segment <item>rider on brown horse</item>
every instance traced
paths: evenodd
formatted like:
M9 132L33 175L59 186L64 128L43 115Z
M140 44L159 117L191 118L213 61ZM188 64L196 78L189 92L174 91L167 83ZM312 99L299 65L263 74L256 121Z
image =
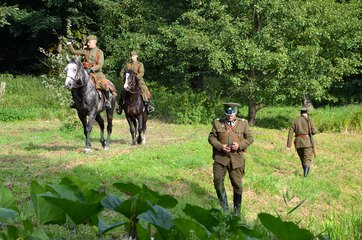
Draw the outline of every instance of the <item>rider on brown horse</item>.
M128 70L134 70L132 71L136 74L137 80L137 84L141 91L142 98L145 104L148 113L150 113L154 111L151 100L152 98L151 94L148 89L143 78L144 74L144 67L143 63L137 60L138 56L137 52L132 50L131 55L131 61L126 64L123 68L120 73L120 76L123 80L124 74ZM116 113L120 114L122 113L122 109L120 105ZM122 99L119 100L120 104L122 101ZM120 97L121 98L122 98L122 93Z
M87 44L87 48L82 50L75 50L72 44L72 39L70 36L68 39L67 44L71 53L77 55L86 55L84 60L83 65L86 71L90 74L92 78L95 83L97 90L103 90L105 97L105 107L109 110L111 107L109 100L110 89L113 92L109 87L108 83L105 76L102 71L102 69L104 62L104 56L103 51L96 46L97 42L97 38L95 35L91 35L86 38ZM70 106L74 108L74 103Z

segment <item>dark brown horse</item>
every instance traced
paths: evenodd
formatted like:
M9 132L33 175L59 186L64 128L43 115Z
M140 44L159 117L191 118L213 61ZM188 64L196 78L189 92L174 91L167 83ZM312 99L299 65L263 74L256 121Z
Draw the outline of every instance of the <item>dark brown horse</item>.
M124 82L123 90L122 90L118 105L124 110L130 129L130 131L132 138L132 145L136 145L136 138L138 144L142 144L146 143L145 133L146 131L147 114L140 90L137 84L136 74L131 70L127 70L124 74L123 78ZM136 133L136 128L138 131L138 136Z
M67 76L66 75L65 87L72 92L73 98L78 115L82 123L86 140L85 152L87 153L91 152L90 134L93 126L94 120L98 122L101 134L100 139L102 146L105 150L108 149L110 142L110 136L112 132L112 126L113 114L115 106L115 96L110 96L111 109L106 109L107 123L107 140L104 139L104 121L100 114L101 112L105 110L103 94L97 91L94 83L89 74L84 69L82 64L78 58L74 59L68 59L68 63L65 69ZM109 84L114 88L113 84L108 80Z

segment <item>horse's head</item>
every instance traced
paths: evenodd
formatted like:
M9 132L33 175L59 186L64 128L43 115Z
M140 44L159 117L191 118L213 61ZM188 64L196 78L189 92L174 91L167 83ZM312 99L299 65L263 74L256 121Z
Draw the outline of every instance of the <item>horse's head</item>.
M79 57L74 59L67 56L68 63L65 69L66 74L65 87L70 90L73 88L75 88L84 85L82 78L82 74L84 74L84 69Z
M137 84L136 81L136 75L133 70L129 70L125 72L123 78L124 76L124 89L127 91L135 91L136 89Z

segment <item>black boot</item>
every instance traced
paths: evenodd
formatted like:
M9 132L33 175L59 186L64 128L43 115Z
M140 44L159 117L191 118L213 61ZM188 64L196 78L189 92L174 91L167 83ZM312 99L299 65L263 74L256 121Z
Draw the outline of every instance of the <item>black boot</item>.
M152 113L154 110L154 106L153 108L152 103L149 99L148 101L145 101L145 106L148 113Z
M241 194L234 192L233 200L234 202L234 214L236 215L240 215L241 209L242 198L242 194Z
M303 173L305 178L308 174L310 169L310 167L309 166L303 166L303 171L304 169Z
M109 99L110 92L109 91L105 91L105 108L107 109L111 109L111 107L112 107L110 102Z
M216 190L218 191L216 191L219 202L221 206L224 210L228 210L229 209L228 206L228 202L226 193L224 189L220 191Z

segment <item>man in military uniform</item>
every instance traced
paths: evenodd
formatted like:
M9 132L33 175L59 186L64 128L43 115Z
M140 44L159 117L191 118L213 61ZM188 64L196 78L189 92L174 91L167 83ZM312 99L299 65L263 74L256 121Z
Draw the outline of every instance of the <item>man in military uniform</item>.
M84 55L85 57L83 64L84 68L91 76L94 80L96 84L97 89L99 88L103 89L105 96L105 107L110 110L111 106L109 99L110 90L105 76L102 71L102 68L104 64L104 56L103 51L96 46L97 42L97 38L95 35L91 35L86 38L87 44L87 48L80 50L75 50L72 44L72 37L68 38L67 44L71 53L77 55Z
M293 120L291 126L289 130L287 144L287 149L290 150L292 144L293 134L295 137L294 144L302 165L303 169L303 174L305 178L308 175L314 154L315 154L314 149L314 142L312 136L317 133L317 129L313 121L309 116L307 108L301 108L300 110L301 116Z
M233 192L234 214L240 214L242 198L242 180L245 170L245 164L244 153L246 149L253 141L252 132L247 121L236 117L237 109L240 105L236 103L224 103L225 118L221 119L216 119L213 123L212 129L209 135L208 140L213 148L213 157L214 161L213 166L213 177L214 187L216 191L219 202L224 209L228 209L228 202L224 184L226 172L228 172L233 188Z
M142 62L138 61L138 54L136 51L132 51L131 54L131 61L126 64L122 69L120 73L120 76L122 80L125 72L132 69L135 72L137 80L137 83L141 91L142 98L145 104L148 113L150 113L154 111L151 100L147 95L148 91L148 89L143 78L145 70L144 69L144 65ZM120 105L117 111L119 115L120 114L122 113L122 109ZM122 100L122 99L118 100L121 104ZM122 98L122 96L119 97Z

